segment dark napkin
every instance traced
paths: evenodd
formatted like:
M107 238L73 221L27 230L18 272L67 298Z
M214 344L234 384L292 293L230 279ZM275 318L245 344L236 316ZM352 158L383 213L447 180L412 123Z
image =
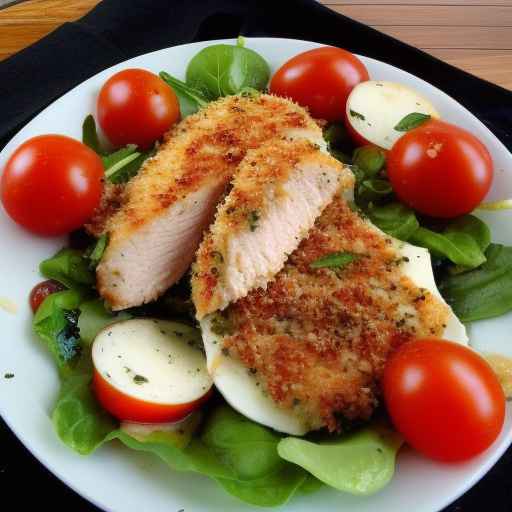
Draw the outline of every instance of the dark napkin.
M342 47L354 52L381 60L406 70L432 83L462 103L481 120L512 150L512 93L455 68L392 38L334 12L311 0L104 0L86 16L74 23L66 23L41 41L0 63L0 148L32 117L54 100L95 73L124 60L154 50L195 41L232 37L242 34L248 36L269 36L311 40ZM4 424L0 422L0 485L5 503L14 502L22 509L28 508L36 495L42 505L79 511L95 509L67 488L35 461ZM449 508L447 512L477 512L488 508L494 512L509 512L512 508L512 486L508 483L512 470L512 453L510 450L481 482ZM32 490L20 493L20 488Z

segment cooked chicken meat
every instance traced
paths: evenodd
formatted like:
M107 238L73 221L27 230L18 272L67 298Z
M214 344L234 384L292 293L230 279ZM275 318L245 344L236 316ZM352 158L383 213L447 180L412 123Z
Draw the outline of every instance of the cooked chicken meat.
M268 95L262 95L255 97L233 96L216 101L180 123L171 130L156 155L147 161L137 176L126 186L122 207L108 222L109 243L97 271L98 290L115 311L153 301L181 277L192 262L204 230L211 223L217 205L236 169L248 150L257 148L267 140L305 138L320 146L324 144L321 130L305 110L288 100Z
M241 163L233 180L230 192L216 213L215 221L201 244L194 267L192 282L192 293L198 320L217 309L223 309L230 303L246 295L252 288L266 288L267 284L283 266L289 254L294 251L313 225L316 219L338 191L353 189L353 174L334 158L320 151L318 146L305 140L289 141L278 140L265 143L255 150L249 150Z

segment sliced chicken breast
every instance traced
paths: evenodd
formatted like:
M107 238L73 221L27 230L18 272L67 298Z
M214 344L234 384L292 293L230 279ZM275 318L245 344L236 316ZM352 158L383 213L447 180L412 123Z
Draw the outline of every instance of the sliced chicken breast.
M267 284L283 266L289 254L294 251L313 225L316 219L338 191L352 189L354 179L351 171L329 155L321 152L318 146L304 140L292 141L280 140L265 143L257 149L249 151L237 170L229 194L219 208L215 218L198 251L192 279L192 295L198 319L216 310L225 308L229 303L247 295L250 290L257 287L266 288Z
M468 342L465 329L439 294L435 285L428 251L396 240L383 233L352 209L349 202L337 195L316 222L307 237L291 255L283 268L265 290L256 289L224 310L204 317L201 324L209 371L216 386L230 404L249 418L284 432L297 435L326 426L331 431L342 430L345 421L368 420L379 403L381 373L390 354L403 343L421 337L438 336L464 343Z
M156 155L147 161L139 173L126 187L121 208L108 222L109 244L97 269L97 285L100 293L115 311L153 301L181 277L192 262L203 231L212 221L217 204L238 165L248 150L257 148L265 141L282 138L292 139L305 138L319 145L325 145L321 130L305 110L288 100L268 95L253 97L233 96L216 101L180 123L171 130Z

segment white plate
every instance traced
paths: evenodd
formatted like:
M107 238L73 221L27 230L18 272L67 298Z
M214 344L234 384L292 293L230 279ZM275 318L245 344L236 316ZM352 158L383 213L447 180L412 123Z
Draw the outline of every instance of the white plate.
M35 339L30 330L31 314L27 301L28 292L39 280L38 263L62 246L63 240L38 238L22 231L1 212L0 217L0 238L2 245L0 281L0 297L8 298L19 306L15 315L0 309L0 413L17 436L46 467L77 492L105 510L124 512L145 510L171 512L176 510L222 512L259 509L246 506L228 496L210 480L198 475L173 472L154 457L129 450L115 443L109 443L87 458L77 455L62 444L54 434L49 416L59 385L54 365L42 345ZM326 489L307 497L296 497L282 510L298 512L348 510L355 512L410 510L417 512L434 512L447 505L479 480L499 458L512 441L512 409L508 406L505 428L498 440L486 453L466 464L446 465L433 463L406 449L400 454L396 475L391 484L381 492L369 498L359 498ZM158 51L132 59L102 72L83 83L53 103L17 134L0 154L0 170L13 149L29 137L46 133L61 133L80 139L82 121L87 114L94 111L97 92L106 79L115 72L128 67L142 67L155 72L163 70L182 78L189 59L210 42L190 44ZM484 125L462 106L436 88L406 72L375 60L362 57L373 79L398 81L414 87L430 98L444 118L473 132L487 145L495 160L496 176L489 198L512 197L512 156ZM283 39L256 38L247 40L247 46L261 53L269 62L273 70L293 55L321 45L309 42ZM481 346L512 355L507 338L512 327L512 314L476 324L471 329L472 338ZM505 214L487 215L496 240L512 244L512 237ZM9 371L16 377L7 381L2 375Z

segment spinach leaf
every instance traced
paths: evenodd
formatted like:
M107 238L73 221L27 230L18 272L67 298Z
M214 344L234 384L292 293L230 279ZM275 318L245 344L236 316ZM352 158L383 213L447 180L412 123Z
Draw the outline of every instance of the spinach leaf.
M420 226L412 235L409 240L412 243L428 249L433 256L441 257L446 257L455 264L470 268L474 268L482 264L486 259L476 240L472 236L465 232L461 231L451 231L443 233L438 233Z
M88 259L89 263L88 265L90 270L95 270L101 259L106 248L108 244L108 234L102 234L84 253L84 257Z
M487 260L479 268L457 275L447 276L440 281L439 288L442 294L462 322L469 322L498 316L512 310L512 248L497 244L490 244L485 254Z
M107 440L107 436L117 427L116 422L98 403L91 389L91 371L79 371L67 377L62 381L60 393L52 413L52 419L55 430L61 440L72 449L83 455L90 454L100 445Z
M179 101L181 117L184 118L196 112L207 104L208 100L204 97L202 93L178 79L163 71L159 73L160 78L166 82L174 91Z
M214 100L224 96L237 94L245 88L251 88L262 91L267 85L270 75L270 69L267 63L259 54L243 46L243 42L239 39L238 45L219 44L206 47L193 57L187 68L186 75L186 82L188 86L200 91L207 100Z
M61 375L68 375L76 365L81 349L78 332L76 311L83 299L83 293L77 289L70 289L49 295L39 307L33 319L32 326L35 333L40 339L44 341L54 360Z
M70 288L82 286L91 287L95 282L95 278L94 274L91 270L87 261L82 252L74 249L64 248L51 258L47 259L40 263L40 271L46 278L55 280Z
M278 446L279 455L284 459L301 466L321 481L339 490L357 495L370 495L382 489L391 479L394 473L396 454L402 443L400 437L392 430L382 426L368 427L353 434L342 437L338 440L316 443L300 438L287 437L281 440Z
M419 227L419 223L413 211L409 208L402 204L397 202L393 202L383 206L379 206L371 205L366 212L371 221L379 228L390 236L406 241L416 232Z
M357 187L356 202L362 207L367 203L380 201L388 197L393 191L393 190L390 184L387 180L374 178L372 179L366 179L361 181Z
M82 303L79 307L80 311L80 315L78 319L78 327L81 339L84 345L89 346L91 345L99 331L108 325L120 321L129 319L133 316L123 311L119 313L115 314L107 310L102 299L93 299Z
M431 119L431 115L415 112L407 115L402 119L399 122L394 128L394 130L402 132L408 131L419 126L425 122Z
M213 478L230 494L247 503L262 506L275 506L285 503L305 481L307 475L305 471L281 459L276 451L280 436L274 432L245 418L226 405L219 405L213 409L199 436L195 436L185 448L180 448L172 436L158 436L150 435L145 438L139 434L136 438L124 431L111 432L109 438L117 438L130 448L154 453L175 470L196 472Z
M465 215L458 218L448 224L444 231L444 235L449 235L452 233L463 233L472 237L482 251L485 251L491 243L491 233L489 227L480 219L472 215Z
M104 153L101 147L98 136L95 121L93 115L88 115L85 119L82 125L82 142L87 146L97 153L98 155L102 156Z
M333 252L322 257L310 263L310 267L314 269L325 268L330 268L341 269L358 259L358 255L346 252Z

